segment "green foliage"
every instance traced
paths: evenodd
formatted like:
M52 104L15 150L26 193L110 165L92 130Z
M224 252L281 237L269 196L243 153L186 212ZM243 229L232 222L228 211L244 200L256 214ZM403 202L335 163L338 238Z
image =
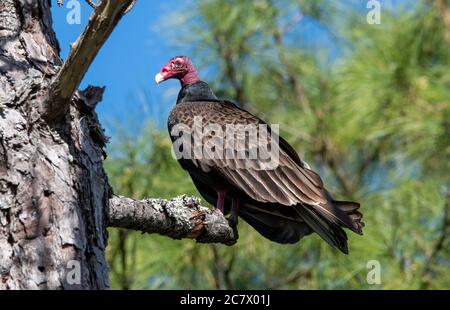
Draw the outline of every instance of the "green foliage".
M236 100L271 123L281 123L281 133L322 176L327 186L336 198L355 199L361 203L366 225L363 238L349 233L350 256L345 256L332 249L316 236L309 236L296 245L279 245L266 240L241 221L239 225L240 239L235 247L196 244L189 240L175 241L164 237L112 230L108 255L112 271L112 286L116 288L226 288L385 289L450 288L449 214L450 128L450 44L442 15L435 7L420 3L405 9L383 9L381 25L370 25L365 22L365 14L348 3L346 11L329 1L231 1L210 0L194 2L187 24L190 31L173 34L176 41L194 45L192 58L201 60L200 67L215 73L205 77L219 95ZM141 198L147 196L168 198L184 193L198 195L187 174L170 155L170 142L166 131L160 132L150 126L135 137L124 137L114 145L106 165L115 193ZM302 27L312 22L322 25L320 37L329 36L334 40L312 46L301 43ZM381 285L367 284L367 263L372 259L381 263Z

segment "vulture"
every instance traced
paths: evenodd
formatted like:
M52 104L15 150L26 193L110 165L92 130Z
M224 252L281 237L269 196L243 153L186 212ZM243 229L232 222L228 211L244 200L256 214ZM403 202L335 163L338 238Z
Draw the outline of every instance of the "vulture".
M173 149L181 167L188 172L195 186L203 198L226 215L231 227L236 228L239 216L267 239L281 244L296 243L309 234L316 233L329 244L348 255L347 235L343 227L361 235L363 226L362 215L358 210L360 206L358 202L344 201L336 201L325 188L320 176L312 170L306 162L302 160L292 146L272 129L266 122L232 102L217 98L207 83L201 80L192 62L185 56L177 56L170 60L154 78L157 84L169 79L178 79L181 84L176 103L168 118L168 127L173 145Z

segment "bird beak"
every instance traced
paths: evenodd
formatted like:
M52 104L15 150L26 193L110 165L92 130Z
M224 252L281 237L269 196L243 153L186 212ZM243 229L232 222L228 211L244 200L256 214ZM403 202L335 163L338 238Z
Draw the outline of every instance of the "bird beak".
M158 85L159 84L165 80L164 76L160 73L158 73L155 77L155 81Z

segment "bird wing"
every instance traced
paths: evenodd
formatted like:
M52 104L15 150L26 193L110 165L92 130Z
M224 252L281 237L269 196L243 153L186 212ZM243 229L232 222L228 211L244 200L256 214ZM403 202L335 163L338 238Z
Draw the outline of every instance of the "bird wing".
M229 102L220 102L204 102L200 105L192 105L191 115L201 116L202 121L201 126L202 133L203 156L192 160L196 166L206 173L212 170L218 174L253 199L260 202L278 203L284 205L296 205L300 203L312 205L327 204L327 197L322 181L318 175L307 167L300 159L297 154L287 142L274 133L268 125L259 118ZM278 156L273 156L276 152L271 153L273 144L278 141ZM234 130L231 135L226 135L230 127L226 126L235 125ZM217 136L217 126L222 129L223 136ZM255 141L252 128L256 128L257 137ZM228 137L234 137L234 143L228 143ZM260 125L267 126L265 133ZM259 139L265 134L265 138ZM196 125L191 123L194 128Z

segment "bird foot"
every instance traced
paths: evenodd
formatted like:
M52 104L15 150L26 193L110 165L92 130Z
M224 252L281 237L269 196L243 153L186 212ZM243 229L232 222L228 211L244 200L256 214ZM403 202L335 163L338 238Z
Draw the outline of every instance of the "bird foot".
M238 218L237 214L234 214L232 212L228 218L228 222L230 227L234 228L237 227L238 222Z
M232 198L232 202L230 215L228 219L229 224L233 229L237 231L238 217L238 212L239 200L236 198Z

